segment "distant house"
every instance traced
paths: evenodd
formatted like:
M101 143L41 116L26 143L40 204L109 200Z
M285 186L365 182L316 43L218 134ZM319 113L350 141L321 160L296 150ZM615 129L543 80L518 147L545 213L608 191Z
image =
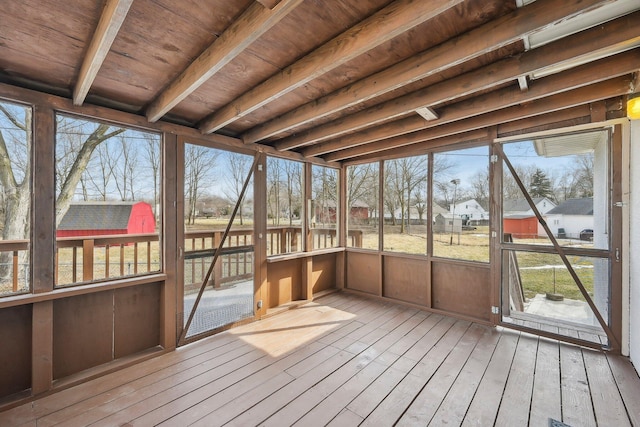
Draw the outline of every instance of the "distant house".
M349 210L349 215L350 219L365 223L369 220L369 205L360 200L355 200L350 203L351 206Z
M449 213L461 218L463 225L488 225L489 215L487 211L474 199L470 199L462 202L455 202L455 204L450 204Z
M315 206L315 218L318 223L336 222L337 216L336 203L332 200L325 200L323 204L317 203ZM366 223L369 219L369 205L360 200L354 200L351 204L349 215L352 220L356 220L362 223Z
M441 213L436 215L435 220L433 227L433 232L438 233L460 233L462 230L462 220L459 216L448 213Z
M593 198L580 198L578 199L568 199L553 209L547 212L546 217L547 224L555 236L558 236L559 230L563 229L567 238L579 238L580 232L585 229L594 229L593 202Z
M509 233L518 238L534 238L538 236L544 236L546 233L538 221L531 207L526 199L514 199L503 201L503 229L504 233ZM554 202L544 196L532 199L537 210L543 215L557 206Z
M155 233L155 220L151 205L145 202L83 202L81 203L72 203L57 228L56 237L63 237L130 234Z

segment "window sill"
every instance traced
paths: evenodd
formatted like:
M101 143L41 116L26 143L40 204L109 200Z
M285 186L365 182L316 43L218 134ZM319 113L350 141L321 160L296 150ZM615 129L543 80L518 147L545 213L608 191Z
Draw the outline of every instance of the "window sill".
M72 285L56 288L50 291L35 294L31 293L7 296L0 298L0 309L10 307L41 302L80 295L136 286L151 283L164 282L168 276L163 273L159 273L141 276L131 277L104 282L76 285Z

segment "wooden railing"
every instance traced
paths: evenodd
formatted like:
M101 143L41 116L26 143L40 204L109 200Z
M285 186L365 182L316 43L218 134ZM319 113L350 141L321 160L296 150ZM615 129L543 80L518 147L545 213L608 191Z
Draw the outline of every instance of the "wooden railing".
M15 293L19 291L28 291L28 265L24 265L24 262L20 263L20 258L21 252L25 253L24 258L29 248L29 240L13 240L11 241L0 241L0 269L1 273L0 284L0 294L11 293ZM24 286L20 286L20 277L24 282ZM23 275L20 274L20 267L24 268Z
M220 256L209 281L209 285L218 288L228 283L249 278L253 276L253 231L249 229L236 229L229 232ZM197 291L200 287L224 233L223 229L213 231L189 231L185 233L184 252L184 284L186 292Z
M55 259L55 282L56 286L144 274L161 270L159 241L158 234L129 234L119 235L66 237L57 239ZM229 282L251 277L253 273L253 229L236 229L230 231L222 251L221 262L217 263L211 281L213 286L220 286ZM185 282L198 287L207 271L215 250L219 245L223 230L209 231L189 231L185 232L184 253ZM0 264L0 294L15 293L29 290L28 240L0 241L0 257L4 258ZM267 236L268 256L297 252L302 250L302 227L268 227ZM316 228L311 230L313 239L313 249L331 248L337 245L336 229ZM352 247L362 247L362 231L351 229L348 236Z
M135 275L156 271L160 271L160 252L158 243L159 239L158 234L141 234L65 237L57 239L55 269L56 285L61 286L76 283Z

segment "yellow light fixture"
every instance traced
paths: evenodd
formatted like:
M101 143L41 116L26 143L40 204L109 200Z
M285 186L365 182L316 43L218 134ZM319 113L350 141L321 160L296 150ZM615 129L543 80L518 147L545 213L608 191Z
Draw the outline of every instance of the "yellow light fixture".
M640 93L629 96L627 103L627 118L634 120L640 120Z

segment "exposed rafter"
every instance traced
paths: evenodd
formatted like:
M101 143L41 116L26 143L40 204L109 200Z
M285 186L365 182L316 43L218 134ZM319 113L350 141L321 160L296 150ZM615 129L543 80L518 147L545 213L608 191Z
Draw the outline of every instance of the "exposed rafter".
M123 22L126 17L133 0L107 0L93 37L86 52L73 93L73 103L76 105L82 105L95 78L115 38L118 33Z
M264 6L270 9L272 9L276 7L282 0L256 0Z
M155 122L204 83L245 49L299 5L304 0L283 0L271 9L266 8L263 4L255 2L218 38L172 82L147 108L146 115L149 121Z
M525 75L548 66L594 50L619 44L628 45L629 40L640 40L634 22L640 18L640 11L598 27L583 32L559 41L525 53L518 58L508 58L412 93L386 102L346 117L314 128L308 131L282 140L274 146L280 150L294 148L329 139L388 120L394 117L400 117L424 105L434 105L496 86L515 80L519 75Z
M398 0L325 44L308 55L286 68L258 86L250 90L226 106L220 109L202 122L199 127L203 133L213 132L257 109L276 98L287 93L395 37L461 3L464 0L438 0L424 1Z
M526 104L518 105L445 125L375 142L361 146L334 152L323 157L328 161L338 161L357 157L394 148L401 147L473 130L506 122L573 107L579 105L630 93L630 84L631 80L629 76L624 76L548 97Z
M243 136L244 142L257 142L317 119L324 117L439 72L521 39L523 32L528 34L571 16L583 12L605 2L593 0L584 2L575 0L558 3L552 0L539 0L532 4L435 47L418 54L387 69L379 72L307 104L266 123L248 131ZM290 149L296 147L283 144L279 149Z
M351 161L344 161L343 165L347 165L357 164L379 160L382 158L387 159L401 158L401 157L422 155L438 149L453 145L459 148L461 144L466 144L475 145L474 143L478 141L486 142L490 136L489 128L482 128L466 132L434 139L417 144L394 148L380 152L376 152L358 157Z
M636 50L624 53L576 68L576 69L548 77L532 86L527 92L508 88L497 91L443 108L438 119L430 122L426 122L413 116L376 127L367 128L362 131L319 144L312 145L303 150L303 154L310 156L316 156L369 143L375 141L434 127L482 114L486 112L504 108L539 99L558 93L599 82L613 77L631 73L640 67L640 48Z

